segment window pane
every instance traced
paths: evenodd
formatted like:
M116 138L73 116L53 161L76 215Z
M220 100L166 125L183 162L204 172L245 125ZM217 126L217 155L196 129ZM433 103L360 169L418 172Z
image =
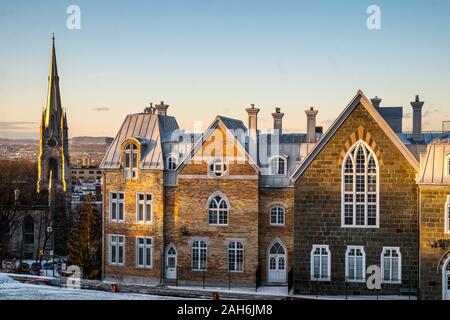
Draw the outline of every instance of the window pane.
M328 278L328 257L326 256L322 256L321 274L321 277L325 279Z
M149 222L150 220L151 222L151 213L152 209L151 204L146 204L146 210L145 214L146 212L145 221Z
M141 247L139 247L138 252L138 265L142 266L143 264L144 266L143 256L144 258L143 252L143 248Z
M121 263L119 264L123 263L123 245L119 245L118 259L118 263Z
M363 205L356 205L356 225L364 225L365 223L365 206Z
M123 220L124 218L124 203L119 203L119 213L118 218L119 220Z
M144 212L143 214L144 207L142 203L139 203L138 206L138 221L143 221L144 217L143 219Z
M151 264L151 249L152 248L148 247L146 249L146 266L150 266Z
M111 205L111 218L112 220L116 220L117 218L117 204L116 202L112 202Z
M111 252L111 263L115 263L117 262L116 259L116 246L112 244L111 247L110 251L111 250L110 254Z

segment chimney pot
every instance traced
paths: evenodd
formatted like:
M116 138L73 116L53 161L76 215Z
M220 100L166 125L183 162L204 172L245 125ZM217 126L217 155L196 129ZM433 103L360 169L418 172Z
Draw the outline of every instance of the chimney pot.
M276 134L282 134L282 119L284 115L284 113L281 113L281 108L277 107L275 109L275 113L272 113L272 115L274 122L273 127L275 135Z
M257 161L258 161L257 135L258 133L257 117L258 113L260 110L259 108L255 108L255 104L251 104L251 107L246 109L248 116L248 125L249 147L249 153L251 157Z
M156 110L158 115L165 115L163 116L167 115L167 110L169 107L169 105L164 104L164 100L163 102L162 100L160 104L155 106Z
M319 110L314 110L314 107L310 107L310 109L305 111L305 112L307 116L307 141L310 142L316 142L316 118L318 111Z

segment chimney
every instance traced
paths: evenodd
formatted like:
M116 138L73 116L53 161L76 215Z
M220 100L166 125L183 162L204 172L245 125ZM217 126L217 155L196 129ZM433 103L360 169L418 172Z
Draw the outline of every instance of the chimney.
M380 106L382 99L380 98L377 97L379 96L375 96L375 98L372 98L371 101L373 106L377 109L381 108L380 107Z
M415 100L415 101L410 103L413 109L413 137L412 137L414 142L418 142L423 140L422 137L422 108L424 104L424 102L419 100L419 95L416 95Z
M272 116L274 120L274 121L273 127L275 135L277 133L281 135L282 133L282 119L284 115L284 113L282 113L281 114L279 106L275 109L275 113L272 113Z
M318 110L314 110L314 108L310 106L310 109L305 111L305 112L307 116L307 142L316 142L316 134L315 136L316 130L316 116L318 112Z
M260 109L255 107L252 103L250 108L246 108L246 110L248 114L248 125L249 147L249 153L252 158L256 161L258 160L257 139L258 128L257 123L257 116Z
M155 105L157 112L158 115L165 115L163 116L167 115L167 110L169 106L170 105L166 105L165 106L164 101L161 101L159 105Z

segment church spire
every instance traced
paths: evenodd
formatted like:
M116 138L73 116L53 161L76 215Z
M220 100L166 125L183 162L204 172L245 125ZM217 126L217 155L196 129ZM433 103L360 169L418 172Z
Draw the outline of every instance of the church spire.
M45 109L45 127L53 127L53 129L58 130L58 122L54 121L61 116L62 110L60 93L59 84L59 78L58 74L57 65L55 43L55 38L53 33L52 38L52 47L50 67L49 75L48 80L48 91L46 104Z

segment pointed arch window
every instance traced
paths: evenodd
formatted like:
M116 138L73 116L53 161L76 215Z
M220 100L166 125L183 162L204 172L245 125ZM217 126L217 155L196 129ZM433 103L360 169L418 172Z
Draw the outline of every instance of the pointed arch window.
M135 178L137 177L137 173L138 173L137 169L138 157L138 147L133 143L128 143L124 148L124 177L128 179Z
M360 140L351 148L344 159L342 173L342 227L379 227L379 175L378 162L375 154L367 144Z
M228 223L228 209L229 207L227 202L222 196L218 195L217 195L210 199L208 206L208 221L210 225L227 225Z

